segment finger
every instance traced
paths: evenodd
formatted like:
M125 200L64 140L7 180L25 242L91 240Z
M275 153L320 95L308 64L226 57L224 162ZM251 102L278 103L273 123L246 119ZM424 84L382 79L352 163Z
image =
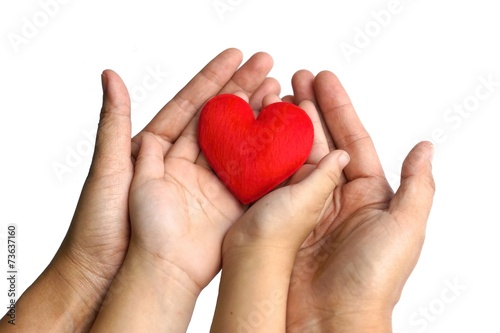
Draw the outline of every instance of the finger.
M308 100L314 103L316 103L315 93L314 88L314 81L315 77L312 73L306 70L299 70L293 75L292 80L292 86L294 94L294 98L296 105L300 104L303 100Z
M153 179L162 179L164 174L163 150L161 144L155 136L149 133L145 133L142 137L141 144L136 161L135 166L134 176L131 187L132 190Z
M294 98L295 97L291 95L287 95L282 98L282 101L287 103L296 104Z
M198 117L194 117L191 121L174 144L172 146L167 153L165 157L165 161L168 159L173 159L177 158L186 160L193 163L195 162L200 152L198 141L197 127L198 121Z
M325 71L318 74L315 80L314 86L319 107L327 125L329 131L337 148L347 151L351 157L352 162L345 168L344 172L348 180L352 180L358 178L375 176L384 177L384 173L373 143L368 133L363 126L354 109L349 97L336 76L332 72Z
M297 105L306 100L310 101L318 108L314 84L315 77L312 73L306 70L300 70L296 72L292 78L292 85L294 93L294 100ZM319 113L319 119L325 135L327 141L331 151L336 149L331 136L328 130L322 115Z
M244 92L240 91L237 91L232 94L236 96L237 96L244 100L245 102L249 103L249 99L248 95Z
M266 107L271 104L280 102L282 101L278 95L279 94L269 94L265 96L264 97L262 100L262 106L263 108Z
M224 94L226 93L231 94L237 91L242 91L250 98L263 83L273 66L273 60L267 53L259 52L252 56L233 76L222 89L219 93Z
M131 168L130 153L131 155L131 142L130 98L126 86L120 77L114 71L106 70L102 74L103 96L103 101L98 128L95 149L90 174L100 176L122 172Z
M326 136L317 110L314 104L311 101L305 100L299 104L299 107L303 109L307 114L311 120L313 125L314 133L314 139L312 148L306 163L314 164L318 164L321 159L329 153L329 148Z
M426 222L432 206L433 197L435 192L435 185L432 173L432 165L433 147L430 142L421 142L413 148L403 163L400 186L392 200L389 209L390 213L401 223L408 223L408 228L416 228L420 230L425 230ZM410 224L417 223L414 225Z
M267 77L263 82L250 97L250 105L253 110L259 110L263 108L263 101L264 97L270 94L279 95L281 91L281 87L279 83L276 79Z
M292 190L296 192L296 196L299 202L309 202L314 205L314 203L318 204L322 207L340 181L342 171L350 161L350 156L345 151L338 150L331 152L322 159L310 175L301 182L292 186ZM306 204L302 203L304 206L313 207ZM314 196L310 194L314 192Z
M200 108L207 100L215 95L231 80L242 60L242 55L240 51L236 49L228 49L218 55L211 61L180 91L175 96L172 100L165 105L153 119L138 135L140 135L144 132L150 132L157 135L163 139L168 143L173 143L178 137Z
M299 246L314 228L322 217L335 188L340 184L341 180L342 171L349 162L349 156L345 151L337 150L330 153L323 158L312 172L302 181L290 187L291 197L293 198L292 207L307 207L308 216L302 220L300 233L297 229L297 236L301 236L297 239Z

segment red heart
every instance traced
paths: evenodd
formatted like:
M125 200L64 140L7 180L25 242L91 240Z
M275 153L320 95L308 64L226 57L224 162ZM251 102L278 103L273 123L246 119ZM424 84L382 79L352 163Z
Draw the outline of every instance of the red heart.
M255 201L266 194L296 172L306 160L312 147L314 134L312 122L307 114L300 108L292 104L281 102L272 104L262 109L256 119L249 103L234 95L225 94L216 96L207 102L200 113L198 132L200 147L210 165L229 190L244 204Z

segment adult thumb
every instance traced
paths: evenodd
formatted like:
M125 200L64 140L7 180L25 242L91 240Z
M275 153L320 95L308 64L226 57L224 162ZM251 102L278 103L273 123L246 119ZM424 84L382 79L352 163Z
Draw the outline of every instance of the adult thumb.
M98 128L95 149L91 169L91 174L102 176L124 171L130 169L131 143L131 126L130 111L131 105L128 91L124 83L117 73L111 70L106 70L102 73L103 101Z
M432 206L433 198L435 191L435 185L432 173L433 144L429 142L421 142L412 149L404 161L402 169L400 186L392 200L388 211L402 223L411 223L414 225L408 225L409 228L425 228L428 217Z

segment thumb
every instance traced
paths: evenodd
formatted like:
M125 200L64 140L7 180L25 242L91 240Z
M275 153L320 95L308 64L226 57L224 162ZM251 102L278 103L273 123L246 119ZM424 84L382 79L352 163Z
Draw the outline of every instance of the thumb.
M331 203L334 190L341 181L342 170L349 163L349 155L344 151L336 150L323 157L314 170L306 177L298 183L278 189L265 196L254 204L235 226L233 231L243 227L243 234L256 236L266 243L270 241L274 246L280 246L286 248L293 248L297 250L314 229ZM227 242L232 236L226 238L224 247L228 246ZM250 219L251 223L241 222Z
M292 186L293 196L297 198L297 202L303 207L308 207L307 211L310 213L315 213L316 219L309 219L314 224L310 226L313 228L322 216L332 195L334 190L340 183L343 169L349 163L350 158L347 152L340 150L335 150L324 157L310 174L301 182Z
M412 227L420 227L425 228L428 216L430 212L435 191L435 185L432 173L433 144L429 142L421 142L412 149L404 161L402 169L400 186L392 200L389 209L390 213L403 223L415 221L419 224Z
M128 91L122 79L114 71L106 70L102 73L103 101L98 128L95 149L90 173L99 176L114 174L125 171L130 167L131 145L130 99Z

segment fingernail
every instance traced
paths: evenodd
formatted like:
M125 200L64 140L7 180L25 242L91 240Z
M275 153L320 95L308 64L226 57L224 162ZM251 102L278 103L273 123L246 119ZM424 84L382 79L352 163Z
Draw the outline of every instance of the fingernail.
M339 157L339 163L341 168L344 168L350 161L350 157L347 152L343 152Z
M429 146L430 150L429 148L430 152L430 154L429 158L431 162L433 161L435 150L434 144L432 143L431 142Z
M104 72L101 75L102 89L104 94L105 93L107 92L108 79Z

